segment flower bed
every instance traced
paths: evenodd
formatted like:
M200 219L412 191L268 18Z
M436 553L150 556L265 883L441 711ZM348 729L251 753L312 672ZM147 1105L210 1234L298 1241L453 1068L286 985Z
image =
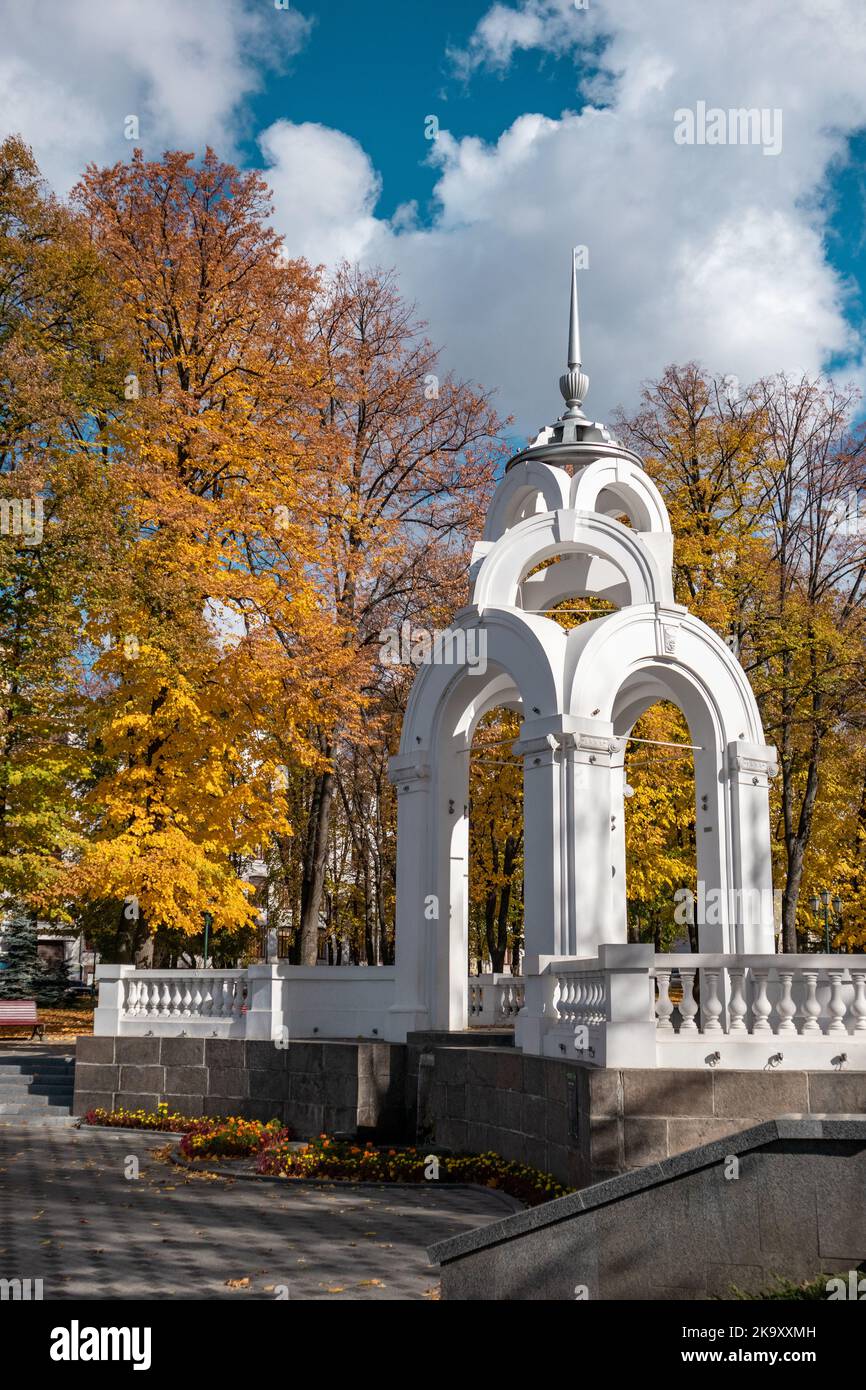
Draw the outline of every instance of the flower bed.
M264 1174L301 1178L334 1179L353 1182L391 1182L420 1183L433 1180L445 1183L473 1184L500 1190L531 1206L558 1198L570 1191L550 1176L528 1166L506 1160L492 1152L476 1155L429 1155L416 1148L376 1148L370 1143L363 1146L349 1141L337 1141L323 1135L301 1149L292 1149L278 1142L262 1150L256 1164L257 1171Z
M270 1144L288 1142L292 1132L275 1120L264 1123L235 1117L188 1117L176 1112L169 1112L167 1104L162 1103L155 1112L140 1109L135 1111L95 1109L89 1110L83 1118L83 1124L182 1134L181 1151L188 1157L250 1157L259 1153Z
M121 1109L109 1110L101 1108L95 1108L88 1110L82 1119L82 1124L104 1127L112 1127L162 1132L184 1133L193 1125L200 1122L194 1117L188 1117L176 1112L169 1112L167 1105L161 1104L155 1112L142 1109L133 1111ZM215 1117L210 1123L216 1124L221 1122Z
M180 1150L187 1158L226 1157L250 1157L264 1152L274 1145L287 1143L291 1137L290 1131L278 1121L274 1120L265 1123L233 1117L216 1122L201 1120L192 1123L181 1141Z

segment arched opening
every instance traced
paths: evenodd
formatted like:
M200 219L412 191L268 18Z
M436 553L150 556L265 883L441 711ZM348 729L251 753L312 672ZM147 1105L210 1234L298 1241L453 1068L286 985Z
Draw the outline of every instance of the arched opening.
M522 760L512 752L513 743L519 738L522 715L516 708L497 706L478 722L471 748L469 806L469 973L476 976L507 973L520 975L523 944L523 882L524 821Z
M693 895L697 892L695 769L690 730L681 710L671 700L660 700L649 707L634 723L624 747L624 864L628 941L652 943L657 953L697 946L695 927L681 911L684 890Z
M614 705L614 731L622 740L622 781L612 786L612 816L622 815L622 835L614 834L614 865L621 855L622 886L619 905L626 921L629 940L654 943L656 951L699 948L695 918L677 911L683 902L695 903L699 882L726 893L733 872L727 848L724 772L725 743L715 712L701 687L685 672L659 662L646 662L633 671L622 685ZM728 920L726 911L717 918L720 940L700 942L704 949L721 949Z

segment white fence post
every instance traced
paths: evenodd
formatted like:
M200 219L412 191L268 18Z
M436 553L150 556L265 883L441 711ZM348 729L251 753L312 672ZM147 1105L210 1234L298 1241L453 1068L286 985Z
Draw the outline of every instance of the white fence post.
M278 973L278 964L258 964L247 967L248 993L245 1018L245 1038L250 1039L273 1041L281 1036L284 1021L283 1012L283 983Z
M610 1067L643 1067L655 1065L656 1030L653 971L655 953L652 944L600 944L599 949L599 963L604 972L606 985L607 1019L604 1025L604 1050L603 1065Z
M118 1036L121 1032L121 1022L124 1004L125 980L135 972L134 965L105 964L96 967L96 980L99 986L98 1001L94 1014L93 1032L95 1036Z

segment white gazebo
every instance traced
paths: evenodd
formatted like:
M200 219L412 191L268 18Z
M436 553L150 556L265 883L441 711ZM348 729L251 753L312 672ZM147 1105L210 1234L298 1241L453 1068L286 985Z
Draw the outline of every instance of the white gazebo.
M540 1053L552 1019L562 1021L551 999L551 962L596 961L604 947L621 946L637 964L649 948L627 947L623 753L637 718L661 698L677 704L688 722L695 767L698 878L720 906L714 923L699 926L701 953L771 955L774 951L768 782L776 770L776 750L766 745L755 697L743 669L719 635L674 600L672 577L673 538L665 502L638 458L582 412L589 381L582 368L575 265L572 261L568 368L559 380L565 411L509 462L489 508L483 540L474 547L470 571L471 602L456 615L454 627L478 630L473 650L486 652L486 666L431 661L415 679L391 776L399 796L397 891L397 986L388 1032L395 1040L416 1029L465 1029L467 1016L469 751L478 721L496 705L519 711L523 721L515 750L524 759L526 1000L516 1022L516 1042ZM567 632L547 612L564 600L592 595L609 601L616 610Z
M228 970L159 971L102 965L94 1032L105 1035L269 1040L284 1048L290 1038L407 1040L410 1035L514 1023L516 1044L529 1054L567 1058L600 1067L866 1068L866 956L775 954L769 803L776 752L765 744L757 703L742 668L720 637L673 599L671 527L664 501L639 459L582 412L589 381L581 365L575 267L572 267L568 368L559 381L566 410L507 465L470 564L471 601L437 639L413 686L391 775L398 794L396 967L300 967L281 961ZM656 954L652 945L627 944L624 754L637 718L659 700L671 700L686 716L695 771L698 901L714 907L698 914L699 952ZM524 762L524 978L468 976L469 754L479 719L501 705L520 713L522 730L514 748ZM605 598L614 609L567 632L548 612L564 599Z

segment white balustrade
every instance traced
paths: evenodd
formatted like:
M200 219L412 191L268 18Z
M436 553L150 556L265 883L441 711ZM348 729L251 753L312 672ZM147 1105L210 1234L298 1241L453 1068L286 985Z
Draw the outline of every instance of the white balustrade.
M660 1036L726 1035L730 1037L837 1038L866 1032L866 962L834 956L764 956L656 955L653 969L656 985L655 1017Z
M181 1034L227 1036L241 1035L248 990L246 970L204 970L136 971L116 967L120 991L118 1021L121 1031L141 1034L151 1032L167 1036Z
M519 977L496 973L489 973L477 976L470 976L468 982L468 1021L470 1027L489 1027L502 1026L513 1022L524 1002L524 981Z

